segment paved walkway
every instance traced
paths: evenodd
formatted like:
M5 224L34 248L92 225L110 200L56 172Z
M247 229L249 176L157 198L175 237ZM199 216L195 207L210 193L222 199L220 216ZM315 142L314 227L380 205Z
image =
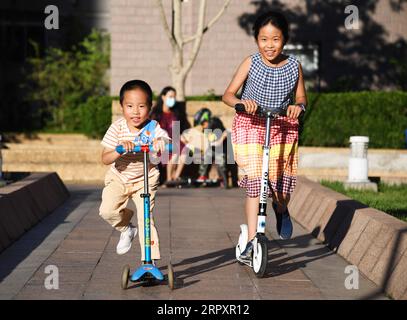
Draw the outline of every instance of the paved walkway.
M101 186L86 186L70 185L71 197L65 204L33 228L0 255L0 299L216 299L386 299L375 284L360 274L359 290L347 290L344 284L346 276L345 269L348 263L309 235L301 226L295 224L293 238L288 241L276 240L274 213L268 216L269 261L265 277L258 280L248 267L239 265L234 258L234 246L239 234L239 224L244 222L244 195L241 189L160 189L158 194L155 215L160 237L162 259L158 264L166 274L166 266L171 259L176 278L176 289L171 292L165 283L145 288L131 282L128 290L120 290L121 268L128 263L133 271L140 263L140 250L137 237L130 252L120 257L114 251L120 235L99 217L98 210L100 204ZM46 272L49 265L57 265L59 273L59 289L47 290L44 284L50 274Z

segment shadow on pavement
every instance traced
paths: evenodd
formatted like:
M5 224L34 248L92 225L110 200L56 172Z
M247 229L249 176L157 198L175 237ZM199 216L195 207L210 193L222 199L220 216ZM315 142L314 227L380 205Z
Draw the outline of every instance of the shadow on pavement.
M96 190L88 188L86 189L74 188L74 190L70 190L70 196L67 201L24 234L9 247L4 250L0 255L0 282L4 280L14 269L18 267L20 263L27 259L36 248L44 242L48 235L60 225L66 223L65 220L82 202L85 198Z

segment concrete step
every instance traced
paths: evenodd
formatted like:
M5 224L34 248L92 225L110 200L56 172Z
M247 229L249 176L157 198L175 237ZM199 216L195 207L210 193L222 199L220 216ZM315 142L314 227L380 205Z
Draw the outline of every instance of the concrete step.
M68 145L87 144L91 144L100 143L100 141L96 139L91 139L82 134L54 134L40 133L32 136L28 136L24 134L6 134L3 141L7 141L8 144L20 144L41 145L45 144L46 145Z
M102 147L100 146L77 147L57 146L43 146L39 147L24 145L25 146L20 146L2 150L3 160L4 165L11 163L51 163L71 164L75 163L79 164L86 163L97 163L101 161L101 157Z
M64 182L70 181L74 183L81 182L85 183L90 182L94 182L101 183L104 179L105 174L109 167L109 166L104 165L100 162L90 163L72 163L70 164L57 162L35 163L25 163L22 162L18 163L3 163L3 172L56 172Z

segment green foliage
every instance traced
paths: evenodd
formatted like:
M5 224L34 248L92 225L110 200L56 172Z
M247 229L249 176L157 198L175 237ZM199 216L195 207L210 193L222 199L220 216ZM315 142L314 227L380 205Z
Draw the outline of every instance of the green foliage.
M40 113L47 117L46 128L67 131L82 131L82 125L79 107L91 97L104 96L108 94L108 80L105 75L110 63L109 36L93 30L92 33L76 46L67 51L56 48L47 49L44 57L40 57L38 44L32 43L37 54L28 60L31 71L27 76L26 88L28 89L27 102L40 104Z
M188 101L220 101L222 100L222 96L220 95L216 95L214 89L209 89L206 94L202 95L192 96L187 96L186 99Z
M396 185L392 185L381 183L378 186L378 192L357 190L345 190L343 183L336 181L332 182L328 181L321 181L321 184L360 202L394 216L399 219L407 222L407 184Z
M112 97L106 96L100 96L98 97L91 97L84 103L79 106L79 116L82 121L81 131L91 138L101 138L105 133L108 127L110 126L112 118L111 105L112 107Z
M393 67L395 70L395 81L399 87L403 90L407 90L407 58L405 57L402 59L390 58L389 62Z
M309 107L305 114L301 128L300 145L309 146L344 147L349 146L349 137L356 135L370 136L369 147L376 148L405 148L404 136L404 132L407 128L407 92L353 92L351 93L335 93L309 94Z

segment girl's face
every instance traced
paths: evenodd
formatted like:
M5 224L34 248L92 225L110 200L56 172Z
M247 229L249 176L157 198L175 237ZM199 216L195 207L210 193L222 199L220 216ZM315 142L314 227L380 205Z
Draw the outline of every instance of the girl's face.
M166 94L161 96L162 99L164 103L168 108L172 108L175 104L175 101L176 95L175 91L171 90L166 93Z
M127 122L130 131L137 131L141 129L147 120L149 115L150 107L147 94L143 90L137 89L125 91L122 105L122 109L123 115Z
M260 52L264 59L268 61L273 63L274 60L282 53L284 46L284 38L281 30L269 23L261 28L258 35L257 40L257 44Z

